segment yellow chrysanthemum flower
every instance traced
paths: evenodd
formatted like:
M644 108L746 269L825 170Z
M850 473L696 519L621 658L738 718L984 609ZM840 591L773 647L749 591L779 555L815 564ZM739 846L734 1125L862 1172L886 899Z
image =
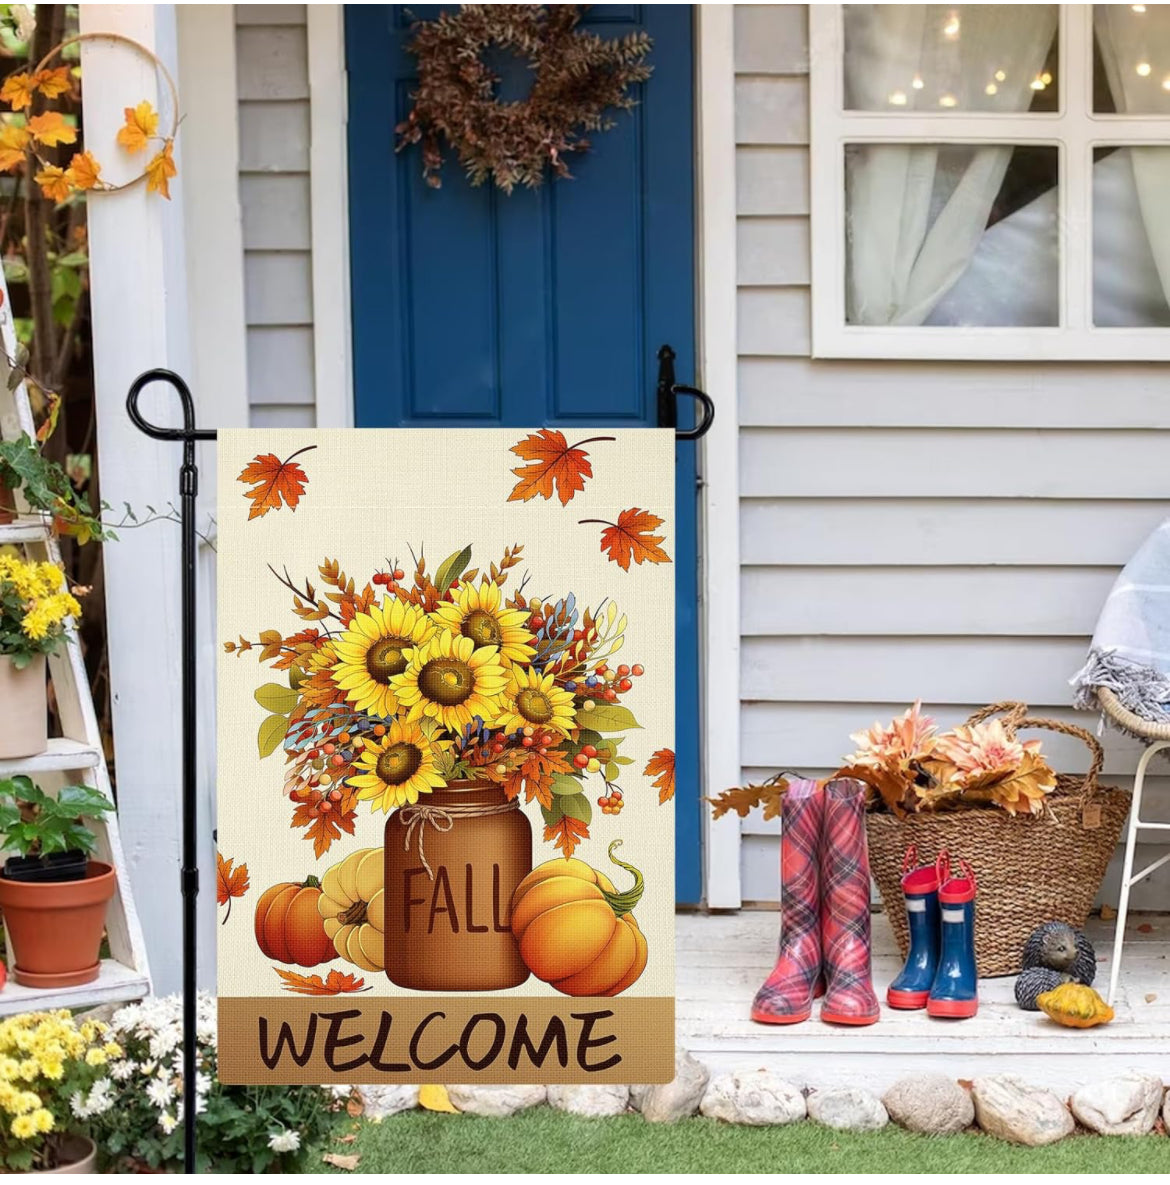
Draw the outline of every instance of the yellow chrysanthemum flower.
M526 627L527 611L505 608L501 589L496 583L485 580L479 584L462 585L453 601L441 603L430 617L456 635L470 638L477 647L493 646L498 648L501 666L529 662L535 653L533 645L534 635Z
M333 670L334 681L355 709L382 717L392 716L399 708L390 680L406 671L409 652L433 635L435 627L420 607L388 598L381 606L372 607L369 612L356 614L345 631L331 643L337 660Z
M506 673L498 660L498 650L495 646L476 647L472 639L442 631L412 652L407 670L392 679L391 685L399 704L408 710L407 719L416 720L424 716L433 718L450 731L459 732L477 716L487 723L499 712L499 696L507 685Z
M501 711L491 726L511 732L530 726L566 735L574 726L573 694L555 686L552 673L542 675L529 667L515 667L511 670L509 684L502 701Z
M15 1117L12 1121L10 1129L13 1136L19 1139L29 1139L37 1134L36 1124L31 1114L23 1114Z
M388 812L393 808L415 803L421 794L427 794L446 783L437 768L437 756L449 749L452 742L437 738L429 740L418 723L395 719L382 740L367 742L357 762L360 773L349 778L349 784L358 788L358 799L371 801L373 809Z
M32 1112L28 1118L32 1121L37 1133L47 1133L53 1130L54 1126L54 1118L51 1112L47 1109L42 1107Z

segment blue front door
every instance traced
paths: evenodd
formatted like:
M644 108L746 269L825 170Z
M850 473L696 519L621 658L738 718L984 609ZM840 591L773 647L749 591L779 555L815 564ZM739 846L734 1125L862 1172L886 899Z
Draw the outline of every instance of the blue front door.
M350 225L356 419L359 426L643 426L656 424L657 350L666 342L675 349L680 382L694 373L692 9L685 5L599 5L588 8L583 23L600 36L615 37L644 29L653 40L653 73L632 113L618 112L614 129L594 136L593 151L569 159L573 178L506 196L489 184L472 189L452 157L443 166L440 190L426 186L418 148L395 153L394 127L409 111L415 61L405 50L411 19L437 16L435 6L346 6L349 119ZM701 898L695 445L677 445L677 540L676 893L680 903ZM523 85L521 71L502 63L503 86ZM690 424L691 409L682 407L679 421Z

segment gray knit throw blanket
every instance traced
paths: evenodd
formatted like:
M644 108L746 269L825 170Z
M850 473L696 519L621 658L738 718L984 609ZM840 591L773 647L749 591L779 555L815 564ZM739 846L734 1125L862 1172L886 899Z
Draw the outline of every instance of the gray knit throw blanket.
M1170 520L1166 520L1148 537L1116 579L1098 619L1086 665L1069 681L1075 689L1075 705L1080 708L1096 708L1095 690L1102 687L1113 691L1125 708L1151 722L1170 722Z

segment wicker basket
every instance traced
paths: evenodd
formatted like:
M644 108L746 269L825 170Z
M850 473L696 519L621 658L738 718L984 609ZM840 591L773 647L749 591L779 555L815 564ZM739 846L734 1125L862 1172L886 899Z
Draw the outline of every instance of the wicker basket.
M1047 797L1045 814L1033 817L1011 816L993 807L911 815L900 819L891 814L872 812L866 817L870 866L903 957L908 949L909 935L901 882L903 857L909 845L916 844L920 863L932 863L940 850L971 861L979 883L976 907L976 956L980 978L1018 974L1025 940L1036 926L1055 919L1083 927L1117 844L1130 804L1130 791L1098 784L1104 754L1098 741L1086 730L1054 720L1028 717L1026 704L1006 702L990 705L971 716L970 724L1004 712L1008 732L1026 728L1048 729L1081 738L1093 756L1086 775L1058 775L1057 789Z

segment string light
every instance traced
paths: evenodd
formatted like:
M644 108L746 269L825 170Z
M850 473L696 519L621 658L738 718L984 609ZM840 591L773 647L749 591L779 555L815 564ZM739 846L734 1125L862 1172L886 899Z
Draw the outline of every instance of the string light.
M1051 73L1046 71L1040 76L1042 81L1046 86L1051 84L1053 80L1053 77Z
M917 90L923 89L925 85L924 81L920 76L916 75L912 81L912 87Z
M899 90L890 94L888 100L891 105L898 106L905 106L908 101L908 97L904 91Z
M955 38L959 36L960 30L960 21L957 14L951 13L949 18L943 29L944 35L950 38Z
M1152 70L1150 63L1146 62L1139 62L1136 67L1136 73L1143 78L1149 76Z
M957 104L957 99L954 95L946 94L939 98L939 105L945 108L954 108Z
M1162 89L1166 91L1170 92L1170 75L1167 75L1162 81Z
M998 82L1002 82L1006 80L1007 74L1002 70L1000 70L995 73L995 78Z
M1146 13L1147 9L1146 5L1142 4L1131 5L1131 10L1137 14L1142 14Z
M1029 83L1031 89L1038 91L1045 89L1045 84L1043 80L1039 75Z
M989 83L985 89L985 93L990 96L997 94L998 90L998 86L994 83Z

